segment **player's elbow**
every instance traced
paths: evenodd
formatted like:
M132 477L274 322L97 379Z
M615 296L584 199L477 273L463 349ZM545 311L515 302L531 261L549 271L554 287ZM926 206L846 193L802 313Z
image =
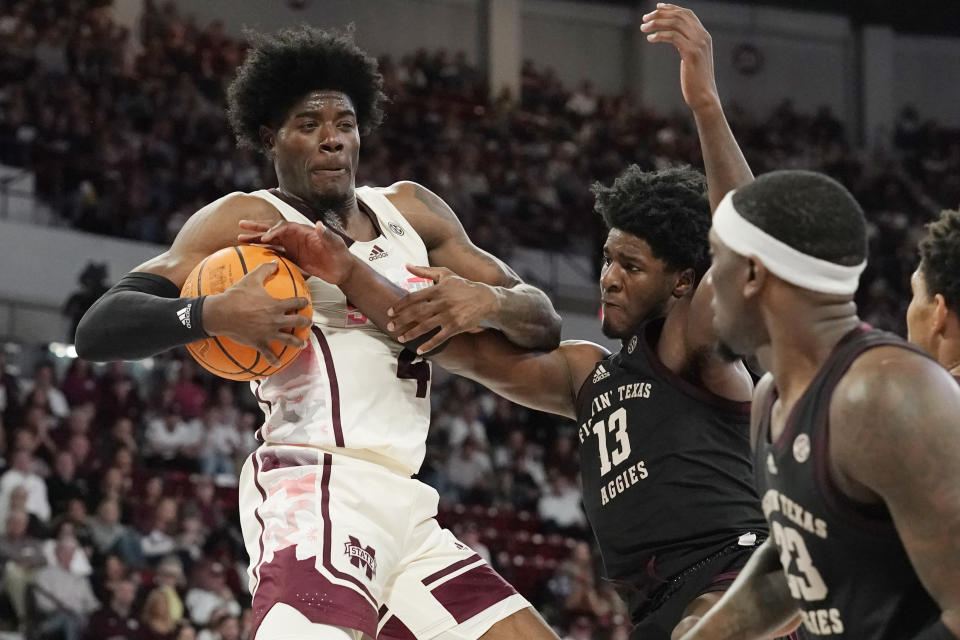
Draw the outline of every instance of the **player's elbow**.
M91 320L91 316L95 316L91 308L82 318L79 323L76 330L74 342L78 357L85 360L92 361L101 361L104 359L99 337L95 320Z
M561 340L561 335L562 319L558 312L551 308L546 322L544 331L545 335L545 343L541 348L547 351L551 351L559 347Z

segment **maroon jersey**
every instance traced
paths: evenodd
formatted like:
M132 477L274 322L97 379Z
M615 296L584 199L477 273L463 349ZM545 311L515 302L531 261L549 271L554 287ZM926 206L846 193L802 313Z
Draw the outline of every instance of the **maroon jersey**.
M763 407L753 462L762 503L792 594L800 606L807 635L855 640L899 640L912 637L938 619L941 612L919 581L885 506L858 503L839 492L832 480L827 457L830 430L843 427L829 424L830 399L837 384L859 355L874 347L890 346L922 352L893 334L870 329L865 325L843 337L799 401L776 442L770 441L770 411L776 397L776 390L754 400Z

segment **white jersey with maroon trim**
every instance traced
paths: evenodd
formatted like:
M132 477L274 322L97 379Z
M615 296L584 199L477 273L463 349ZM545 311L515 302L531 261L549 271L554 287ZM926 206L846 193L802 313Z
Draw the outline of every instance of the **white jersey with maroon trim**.
M330 450L361 450L395 461L405 473L416 473L424 458L430 408L429 394L430 364L416 357L380 330L348 302L339 288L312 276L307 281L313 301L313 329L308 345L288 368L251 386L266 416L257 438L268 444L308 445ZM428 265L426 246L411 225L378 188L357 187L356 198L374 215L379 234L373 241L351 243L348 249L388 280L411 292L431 285L430 281L411 275L404 265ZM278 193L262 190L249 194L269 201L287 221L315 224Z

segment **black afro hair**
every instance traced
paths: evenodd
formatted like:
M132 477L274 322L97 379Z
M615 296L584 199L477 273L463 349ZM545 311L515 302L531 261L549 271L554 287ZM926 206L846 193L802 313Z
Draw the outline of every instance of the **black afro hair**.
M947 308L960 314L960 210L944 210L938 220L927 225L927 233L920 243L921 269L929 295L943 294Z
M383 119L383 104L386 98L382 90L383 81L375 58L367 54L354 43L351 31L323 30L304 25L297 28L285 29L272 34L262 34L247 29L246 35L251 46L227 92L229 120L240 145L261 150L260 126L278 126L292 105L309 92L319 90L339 91L349 96L354 105L361 134L367 134L376 129Z
M704 176L690 166L684 166L655 171L643 171L638 165L630 165L618 176L609 188L596 182L591 189L595 197L595 209L602 217L608 228L616 228L643 239L650 247L655 257L664 261L669 268L676 270L693 268L698 281L710 264L708 235L711 224L711 213Z

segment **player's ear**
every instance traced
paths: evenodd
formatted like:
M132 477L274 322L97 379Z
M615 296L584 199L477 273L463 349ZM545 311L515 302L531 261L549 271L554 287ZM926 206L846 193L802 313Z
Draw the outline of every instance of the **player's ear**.
M934 301L935 307L932 318L934 335L941 334L946 330L947 321L949 316L954 313L946 306L944 295L938 293L934 297Z
M259 133L262 147L267 156L272 159L274 156L274 152L276 141L275 132L270 128L266 126L260 126Z
M695 287L696 278L694 269L688 268L679 272L678 278L673 290L672 295L677 298L681 298L690 293Z
M744 268L747 270L747 276L744 283L743 293L745 298L752 298L757 296L762 289L769 275L769 273L763 263L753 257L745 258L746 263Z

